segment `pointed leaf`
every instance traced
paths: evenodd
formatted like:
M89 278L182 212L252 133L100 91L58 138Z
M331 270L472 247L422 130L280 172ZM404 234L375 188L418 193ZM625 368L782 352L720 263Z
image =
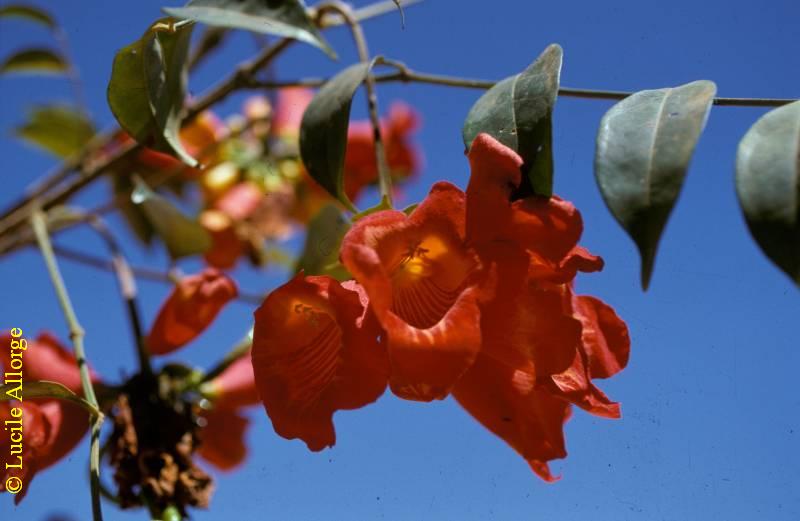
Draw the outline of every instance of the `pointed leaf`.
M166 13L178 18L188 19L214 26L242 29L296 39L317 47L335 59L336 54L324 39L310 18L303 0L191 0L182 8L162 8Z
M187 60L192 24L178 23L171 19L162 19L153 24L140 39L116 53L107 95L110 108L121 127L139 143L173 155L191 167L197 166L197 161L185 151L178 137L187 83Z
M56 27L56 24L53 18L44 10L25 4L11 4L0 7L0 18L5 17L13 17L26 19L30 21L44 25L52 29Z
M45 48L32 48L19 51L8 57L0 66L0 74L7 74L11 73L24 74L36 74L59 75L67 73L69 69L69 65L61 56L50 50Z
M352 99L357 89L366 78L378 58L369 63L361 63L350 66L331 79L318 91L305 111L302 119L299 140L301 157L310 175L332 195L341 201L348 210L356 211L344 192L344 164Z
M716 91L715 83L708 81L696 81L679 87L641 91L626 98L610 109L602 119L597 138L595 160L596 179L604 199L611 212L637 245L642 259L641 282L643 289L647 289L652 272L658 243L665 224L680 192L692 154L706 122Z
M211 247L211 238L208 233L197 221L186 216L166 198L154 192L140 179L134 178L135 188L131 196L132 202L141 207L145 216L157 234L163 241L172 259L203 253Z
M552 135L552 112L557 98L563 54L560 45L552 44L523 72L499 82L480 97L471 109L463 126L462 133L465 146L468 150L476 136L481 133L488 133L518 153L524 161L522 169L530 191L538 195L550 196L552 192L553 174Z
M14 130L15 135L19 138L35 145L59 157L66 158L81 150L95 134L95 129L84 113L72 107L60 105L34 107L30 112L28 122Z
M0 401L16 400L19 388L21 387L21 394L23 399L44 398L54 398L71 402L79 405L83 407L95 417L101 414L98 409L62 384L56 381L27 381L20 384L0 384Z
M773 110L759 119L749 130L739 145L736 166L736 184L739 200L751 234L767 256L796 283L800 286L800 100Z
M338 262L339 247L342 239L350 226L348 222L343 216L339 208L332 204L328 204L321 209L313 219L309 222L304 249L296 267L296 271L303 270L306 275L329 275L341 281L351 278L349 274Z

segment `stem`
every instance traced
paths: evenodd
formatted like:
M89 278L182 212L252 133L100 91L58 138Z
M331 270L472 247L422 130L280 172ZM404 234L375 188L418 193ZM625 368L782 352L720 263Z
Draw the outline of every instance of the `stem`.
M46 221L43 213L37 209L32 214L30 218L37 240L69 329L80 376L83 392L86 399L90 404L99 409L97 400L92 383L86 359L83 342L85 332L79 323L59 269L48 234ZM93 517L94 521L102 521L102 510L100 498L99 459L99 436L103 417L92 418L90 453L90 482Z
M391 205L391 192L392 182L381 133L377 96L375 85L375 77L370 69L365 80L365 85L367 96L369 116L372 127L378 174L380 192L382 197ZM342 2L336 0L323 6L338 13L343 17L350 28L358 53L360 62L365 64L370 62L370 58L366 39L361 26L350 7Z
M419 83L484 90L489 89L497 83L493 80L476 79L424 73L415 71L409 68L403 63L392 60L384 59L383 62L400 69L396 72L374 76L375 83L392 82ZM790 98L737 98L715 97L713 105L724 106L777 107L798 101ZM593 99L621 100L633 94L634 92L570 88L561 86L558 92L560 96ZM275 89L298 86L313 87L320 87L330 79L326 78L305 78L301 79L275 82L253 82L246 87L254 89Z
M199 384L201 384L212 380L221 374L231 365L237 360L246 354L250 349L252 345L252 328L251 331L232 348L217 365L205 374Z
M34 199L42 198L41 207L46 210L65 201L104 174L114 168L117 164L142 148L138 143L132 143L121 147L113 154L88 167L87 164L96 152L109 143L115 134L115 130L98 137L77 156L65 162L28 194L5 209L0 216L0 237L16 230L26 222L31 210L29 206ZM267 65L289 45L291 41L280 40L276 45L263 50L262 54L237 69L233 74L195 102L188 110L185 120L190 121L204 110L222 100L237 89L247 87L254 79L246 77L248 72L254 74ZM361 21L393 11L397 8L393 0L385 0L360 9L355 14L357 20ZM321 15L325 5L321 5L314 16L319 27L324 29L344 23L341 18ZM56 187L72 173L81 170L83 175L47 198L43 196ZM409 5L417 1L404 1L402 5Z
M145 345L138 304L136 283L131 269L115 237L107 227L102 219L96 215L88 214L83 217L104 241L112 256L111 266L116 276L120 292L125 303L130 325L132 330L141 372L145 375L152 376L153 372L148 351Z

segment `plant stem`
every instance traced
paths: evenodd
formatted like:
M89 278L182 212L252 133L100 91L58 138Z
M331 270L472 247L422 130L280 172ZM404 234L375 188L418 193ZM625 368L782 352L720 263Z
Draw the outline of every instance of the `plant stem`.
M375 82L375 77L370 69L364 82L367 94L369 116L373 131L374 146L377 164L379 187L381 195L391 206L391 189L392 185L391 174L386 157L381 131ZM337 0L335 0L322 7L339 13L344 19L350 28L358 52L360 63L365 64L371 61L365 36L362 28L350 6Z
M114 271L114 267L112 262L83 252L62 246L54 245L54 250L57 254L65 259L91 267L108 271ZM145 280L173 285L175 283L168 274L154 269L132 266L129 271L136 277ZM265 297L257 294L240 292L237 297L237 300L250 304L260 305L263 301Z
M97 137L78 155L66 161L28 194L4 209L0 218L0 237L16 230L26 222L31 211L30 204L35 199L41 199L40 205L43 210L47 210L65 201L119 164L123 160L143 148L136 142L121 146L112 154L90 165L88 163L102 147L110 143L116 133L116 129ZM290 45L292 40L281 40L274 45L265 49L257 56L236 69L233 73L202 96L188 108L185 121L190 121L201 112L222 100L238 89L245 88L255 80L247 75L253 75L268 64ZM356 20L361 21L393 11L397 8L393 0L384 0L360 9L355 14ZM326 9L326 4L321 4L318 9L317 23L322 29L342 24L344 19L333 16L322 16L321 10ZM47 193L54 189L74 171L81 171L82 175L77 179L62 187L53 194L45 197ZM411 5L414 1L405 1L402 5Z
M134 339L141 372L145 375L152 376L153 372L148 351L145 345L138 304L136 283L130 266L121 249L117 240L99 216L91 214L84 214L79 217L86 221L105 243L111 254L111 267L116 276L119 289L125 303Z
M252 345L252 330L239 341L224 357L217 365L205 374L200 382L201 383L207 382L212 380L221 374L231 365L237 360L246 354L250 349Z
M488 89L497 84L495 80L476 79L424 73L415 71L409 68L403 63L392 60L384 59L383 62L400 69L396 72L374 76L375 83L392 82L419 83L484 90ZM789 98L734 98L718 97L713 100L714 105L725 106L779 107L798 100ZM621 100L633 94L634 92L570 88L561 86L559 90L559 96L593 99ZM253 89L275 89L298 86L311 87L320 87L330 79L326 78L306 78L294 80L271 82L254 82L246 86Z
M44 214L38 209L33 211L30 220L59 302L68 325L80 376L84 396L90 404L99 409L97 400L91 380L83 343L85 332L79 323L59 269L48 234L46 220ZM90 449L90 483L93 517L94 521L102 521L102 509L100 500L99 459L99 435L103 417L92 418Z

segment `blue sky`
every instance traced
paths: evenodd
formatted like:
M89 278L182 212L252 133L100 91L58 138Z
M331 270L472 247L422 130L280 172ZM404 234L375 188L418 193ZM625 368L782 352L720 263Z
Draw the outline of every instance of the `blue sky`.
M406 403L388 394L367 409L337 414L338 445L322 453L310 454L302 443L277 437L262 410L252 410L251 457L241 470L220 477L211 510L192 514L197 521L224 519L437 519L752 520L790 521L800 518L800 398L794 384L800 360L796 335L800 301L797 288L764 258L749 236L734 195L733 174L736 144L765 109L714 107L694 157L684 189L663 237L649 293L640 292L636 249L607 212L594 183L592 161L597 125L612 102L561 98L556 105L554 131L557 193L577 204L586 222L583 244L606 260L604 272L579 277L576 290L605 299L628 322L633 342L631 362L623 373L599 385L622 404L623 420L609 421L578 411L566 427L568 458L552 465L564 478L552 486L539 481L512 450L476 423L451 400L433 404ZM405 31L395 15L370 22L365 28L372 52L401 60L419 71L497 79L519 72L553 41L564 48L563 86L629 91L674 86L702 78L717 82L719 96L798 97L800 4L792 0L763 2L729 1L491 2L430 0L407 10ZM114 122L104 99L114 51L138 37L168 1L87 2L38 2L53 12L67 30L96 120L105 129ZM407 188L408 203L420 199L434 180L448 179L463 187L469 175L460 136L461 122L480 92L421 85L381 85L379 100L403 99L421 111L425 123L418 135L427 163L418 183ZM135 366L127 325L112 276L62 261L63 273L86 331L89 359L107 379L114 380ZM23 121L23 108L35 102L70 98L69 84L59 79L0 78L0 153L3 177L0 206L4 206L55 164L52 159L11 139L10 128ZM21 327L29 337L46 328L66 339L66 328L37 251L28 250L0 259L0 328ZM8 496L0 498L0 518L38 521L55 511L83 520L91 517L86 473L87 443L63 463L38 475L24 504L15 510ZM342 59L335 64L314 48L297 45L277 61L276 73L281 79L332 74L357 58L344 28L327 33ZM179 357L206 366L227 351L249 326L253 306L232 303L205 336L181 352ZM242 33L191 79L191 91L199 93L256 50L254 38ZM47 32L33 25L2 21L0 27L0 56L27 43L47 41ZM258 274L244 268L235 272L244 290L261 293L284 280L278 269ZM142 281L140 295L148 324L168 289L164 286ZM127 238L123 243L133 262L162 268L167 263L161 250L145 252ZM78 230L62 236L63 243L101 254L96 237ZM80 196L79 202L90 207L106 198L106 187L97 187ZM145 519L145 512L121 513L108 505L107 520ZM237 109L244 97L237 95L219 109L223 115ZM364 117L363 103L356 100L354 116Z

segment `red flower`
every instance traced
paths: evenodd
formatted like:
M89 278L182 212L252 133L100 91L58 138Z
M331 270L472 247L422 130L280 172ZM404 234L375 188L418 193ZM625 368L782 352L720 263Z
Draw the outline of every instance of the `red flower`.
M629 343L624 323L608 307L594 299L573 296L571 282L577 271L597 271L603 262L577 245L582 229L581 217L572 205L558 198L528 198L511 203L511 193L520 183L521 158L488 135L480 135L473 144L469 155L472 173L466 195L448 183L437 183L423 203L409 216L393 211L378 212L358 221L342 240L341 261L364 287L387 337L392 390L402 398L421 399L443 398L452 390L455 397L475 418L517 450L540 476L549 479L548 460L566 456L561 425L569 418L569 401L603 416L618 417L618 407L590 383L592 377L608 376L626 364Z
M258 392L277 433L288 439L301 438L313 452L335 444L335 435L332 418L336 410L359 408L376 400L384 391L386 384L386 369L385 356L377 341L379 329L366 310L365 297L359 287L351 283L341 284L329 277L298 277L272 292L255 314L252 360Z
M88 414L79 406L61 400L36 398L18 402L0 401L0 423L6 427L6 435L0 437L0 453L11 457L0 471L0 491L5 491L7 479L14 476L21 480L23 487L14 500L18 504L27 492L29 484L37 472L45 469L62 459L78 444L88 430L89 424ZM17 379L27 382L42 380L54 381L62 384L77 394L82 394L79 371L74 357L49 333L43 333L22 352L23 362L20 375L16 375L11 361L12 341L18 341L5 331L0 337L0 365L7 384L13 385ZM17 461L12 445L20 442L15 439L20 420L23 432L21 460ZM21 468L14 467L21 462Z
M433 187L428 197L408 216L399 211L380 211L357 221L344 238L341 247L341 260L370 297L370 306L386 334L390 368L390 387L395 394L403 398L427 401L446 397L458 379L474 361L481 344L478 278L480 263L474 251L466 244L464 214L465 207L464 194L452 184L440 182Z
M181 347L195 338L211 324L224 305L237 296L238 291L235 282L224 274L212 268L207 268L200 274L184 277L175 287L159 311L147 340L148 349L152 354L161 355L167 354Z
M212 399L212 407L202 413L206 425L198 432L201 442L198 452L205 460L222 470L231 470L239 466L247 457L247 448L244 438L250 420L241 413L242 408L258 404L259 400L256 389L250 353L238 359L207 385L203 392Z
M602 260L576 244L583 230L580 215L571 204L560 199L531 197L511 202L511 194L520 184L522 160L515 152L483 133L474 140L469 155L472 174L466 194L447 182L436 183L427 198L409 215L393 210L376 212L358 220L343 238L339 258L363 289L360 307L350 310L333 299L335 283L326 278L295 279L272 294L256 314L256 337L253 358L259 390L277 432L286 437L302 437L315 451L333 443L332 412L345 407L327 394L367 381L382 382L385 374L370 361L383 353L375 344L378 333L387 350L389 386L401 398L427 401L452 395L468 412L522 455L534 472L551 482L548 461L566 456L563 427L570 415L572 403L602 417L619 417L619 407L594 386L591 379L609 377L626 366L629 350L627 327L607 305L592 297L574 296L571 282L578 271L589 272L602 269ZM362 326L361 350L353 349L342 332ZM379 324L380 332L362 330L372 315ZM360 363L359 373L346 372Z

